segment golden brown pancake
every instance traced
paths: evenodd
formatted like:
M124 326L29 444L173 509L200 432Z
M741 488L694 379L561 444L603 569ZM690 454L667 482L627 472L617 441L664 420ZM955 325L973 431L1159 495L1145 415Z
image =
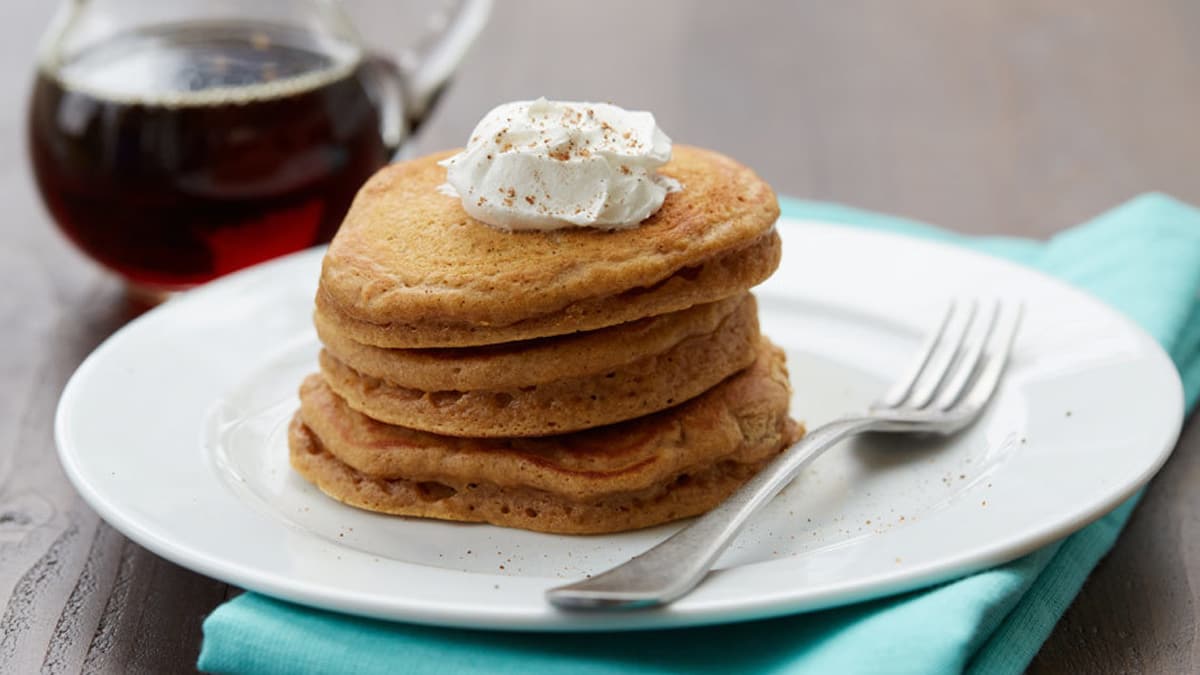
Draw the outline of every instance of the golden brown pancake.
M577 503L550 493L526 488L505 488L484 484L459 492L438 483L372 478L354 470L331 455L299 420L295 418L289 428L289 445L292 465L297 472L327 495L348 505L381 513L491 524L557 534L600 534L644 528L704 513L717 505L755 474L766 462L751 464L723 463L686 477L678 485L666 484L601 500Z
M359 343L344 335L318 312L314 317L317 333L326 349L338 359L361 374L378 378L399 386L428 391L446 390L467 391L508 389L609 372L665 352L688 338L713 334L732 314L737 314L736 322L750 323L755 321L756 306L752 296L745 293L713 303L698 305L682 311L646 318L602 329L568 335L483 346L458 348L390 349Z
M687 403L659 413L613 426L540 439L470 439L440 436L378 422L353 411L315 375L307 379L301 389L302 407L288 432L292 466L327 494L348 504L379 512L478 522L558 533L598 533L640 528L694 515L712 508L753 475L767 461L802 434L802 429L787 417L789 387L782 351L763 342L754 365Z
M773 228L779 209L772 189L746 167L715 152L676 145L672 160L660 172L681 181L684 190L668 195L661 209L635 228L610 232L587 228L506 233L469 218L458 200L436 192L446 172L435 163L449 152L382 168L360 191L325 257L317 300L318 311L344 335L360 343L399 348L472 346L592 330L730 297L764 280L778 265L781 244Z
M691 399L755 361L760 341L755 303L747 295L747 302L720 321L712 332L688 337L662 351L587 375L555 379L534 384L477 390L442 389L431 391L407 387L356 370L326 350L320 354L321 373L328 385L356 410L384 422L451 436L486 437L551 435L610 424L653 413ZM453 364L445 363L445 370L450 371Z

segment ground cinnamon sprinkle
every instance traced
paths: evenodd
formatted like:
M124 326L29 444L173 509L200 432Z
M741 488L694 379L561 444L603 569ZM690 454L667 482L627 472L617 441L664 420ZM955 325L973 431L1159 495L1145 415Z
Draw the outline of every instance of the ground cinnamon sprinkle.
M553 195L549 185L569 181L573 172L585 170L573 164L592 165L591 157L605 158L605 170L614 171L620 177L617 190L642 190L627 180L634 179L637 185L645 182L639 157L630 156L634 152L640 152L650 145L650 139L643 140L636 129L616 127L591 107L562 106L558 112L548 108L528 111L528 119L522 117L518 126L511 126L518 116L500 119L509 123L498 131L499 123L471 138L473 142L482 141L472 161L479 162L485 154L488 161L505 162L497 155L511 153L529 153L531 160L510 169L531 172L530 188L538 191L520 195L514 186L499 186L497 206L489 209L512 208L522 200L535 213L575 222L581 217L600 216L621 201L605 191L576 199L574 187L569 185L571 195ZM536 167L537 161L554 160L565 164L544 166L550 177L543 176ZM489 200L468 193L462 196L467 205L473 200L481 209ZM610 197L601 205L594 203L595 198ZM494 145L487 144L488 134L492 137ZM560 197L564 198L562 205L555 201ZM588 171L603 170L589 167Z

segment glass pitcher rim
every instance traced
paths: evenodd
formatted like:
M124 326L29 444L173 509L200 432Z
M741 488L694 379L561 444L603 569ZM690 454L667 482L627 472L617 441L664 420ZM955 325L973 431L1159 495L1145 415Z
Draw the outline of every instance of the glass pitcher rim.
M315 22L283 22L229 15L221 18L181 18L174 21L135 23L115 28L108 27L109 32L78 45L68 45L68 40L77 23L86 17L86 9L110 0L63 0L44 34L37 52L36 67L43 75L61 82L66 87L101 99L156 104L176 105L184 102L195 105L255 100L269 93L275 97L284 91L302 91L316 88L345 77L362 65L367 53L363 39L338 0L289 0L275 4L278 9L285 5L322 9ZM315 41L323 52L336 55L329 67L288 77L266 87L260 83L225 85L196 90L171 88L155 91L96 87L70 73L70 67L84 54L123 36L167 30L202 29L205 25L236 28L240 31L252 32L258 30L275 32L282 28L300 33ZM175 7L183 14L190 9Z
M85 6L105 2L127 2L135 0L61 0L39 41L36 53L36 65L39 70L52 73L64 65L56 48L63 46L63 38L75 28L74 23L82 18ZM327 30L314 32L310 26L306 26L311 34L318 35L335 36L357 51L360 56L366 52L366 42L347 12L341 0L273 0L273 2L294 5L309 5L323 10L319 24ZM209 21L216 21L253 23L255 20L233 15ZM204 19L185 19L171 23L200 24ZM123 30L115 30L108 37L122 34ZM149 23L145 26L165 25ZM171 4L173 8L179 9L179 5ZM83 49L91 45L84 44Z

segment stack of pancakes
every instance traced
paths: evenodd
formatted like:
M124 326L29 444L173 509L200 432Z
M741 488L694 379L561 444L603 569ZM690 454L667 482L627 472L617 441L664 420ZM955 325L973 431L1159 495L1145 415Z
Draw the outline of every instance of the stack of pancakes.
M676 146L672 161L660 170L685 186L636 228L609 232L587 229L502 232L469 218L458 200L436 192L446 175L437 155L386 167L362 188L324 260L314 319L322 345L320 373L305 380L289 436L292 465L307 479L341 502L373 511L502 525L549 532L596 533L640 528L704 512L720 502L803 432L788 416L789 388L783 353L760 336L755 301L747 290L770 275L779 263L778 206L770 187L745 167L714 152Z

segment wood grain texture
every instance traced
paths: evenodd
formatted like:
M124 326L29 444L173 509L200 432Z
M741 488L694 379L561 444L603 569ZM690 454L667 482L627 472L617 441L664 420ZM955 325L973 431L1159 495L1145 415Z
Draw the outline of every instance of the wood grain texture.
M536 2L506 0L414 149L420 152L459 145L482 112L499 101L538 96L608 100L653 111L677 141L712 146L754 167L783 194L838 201L918 218L967 232L1047 237L1142 191L1157 189L1200 204L1200 132L1200 4L1188 0L953 3L949 0L814 2ZM50 3L5 3L0 19L0 192L6 200L0 231L0 524L0 672L185 672L193 668L203 616L235 590L152 556L105 525L77 498L56 461L52 438L52 411L65 380L87 352L132 316L118 284L71 250L53 228L36 195L25 160L23 121L36 38L50 16ZM1111 555L1101 564L1031 667L1032 672L1195 672L1200 669L1197 609L1200 584L1200 426L1194 420ZM398 15L384 0L346 0L370 41L385 46ZM591 43L579 26L624 37L618 44Z

